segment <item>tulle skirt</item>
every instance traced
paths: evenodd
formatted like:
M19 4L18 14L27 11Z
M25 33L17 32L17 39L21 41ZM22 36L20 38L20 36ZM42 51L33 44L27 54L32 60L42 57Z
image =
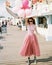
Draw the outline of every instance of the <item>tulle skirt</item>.
M25 56L32 56L30 55L40 56L40 51L37 38L35 34L27 34L25 37L23 45L20 51L20 55Z

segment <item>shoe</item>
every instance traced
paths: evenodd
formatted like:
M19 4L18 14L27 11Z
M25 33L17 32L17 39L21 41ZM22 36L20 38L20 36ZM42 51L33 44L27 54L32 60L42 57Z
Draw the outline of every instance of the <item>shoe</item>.
M35 61L32 63L30 64L37 64L37 62Z
M28 65L32 64L31 63L30 57L28 57Z
M34 60L33 64L37 64L37 62L38 61Z
M33 60L32 60L31 64L37 64L36 58Z
M36 64L37 63L36 56L34 56L34 64Z

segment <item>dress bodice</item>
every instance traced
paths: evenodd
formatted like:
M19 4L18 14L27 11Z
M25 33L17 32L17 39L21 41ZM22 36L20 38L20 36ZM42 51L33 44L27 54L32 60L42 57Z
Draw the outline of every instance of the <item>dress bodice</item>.
M34 33L35 27L35 25L29 25L27 26L28 32L29 33Z

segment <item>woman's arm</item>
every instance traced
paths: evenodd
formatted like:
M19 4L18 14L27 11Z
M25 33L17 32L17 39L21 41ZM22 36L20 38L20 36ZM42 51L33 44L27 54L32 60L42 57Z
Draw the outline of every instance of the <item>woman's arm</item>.
M37 28L35 24L35 32L38 34Z

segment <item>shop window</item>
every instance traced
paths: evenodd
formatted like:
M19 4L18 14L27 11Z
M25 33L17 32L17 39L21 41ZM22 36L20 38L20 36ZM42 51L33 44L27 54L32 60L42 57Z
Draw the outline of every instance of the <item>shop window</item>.
M39 17L38 20L38 26L43 28L47 28L48 27L47 23L47 19L44 17Z

